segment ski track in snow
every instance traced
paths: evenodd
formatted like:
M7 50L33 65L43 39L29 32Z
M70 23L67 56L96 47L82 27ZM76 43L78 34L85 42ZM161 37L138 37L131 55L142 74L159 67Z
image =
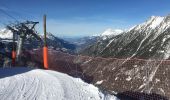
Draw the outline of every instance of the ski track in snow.
M45 70L35 69L24 73L13 75L15 76L3 77L5 78L0 78L0 100L118 100L113 96L108 95L106 96L100 92L99 92L98 88L97 88L90 84L88 84L84 82L80 79L76 78L71 78L73 77L61 73L48 70ZM17 70L13 68L10 70L16 71L18 71ZM1 75L1 71L4 69L0 69L0 77Z

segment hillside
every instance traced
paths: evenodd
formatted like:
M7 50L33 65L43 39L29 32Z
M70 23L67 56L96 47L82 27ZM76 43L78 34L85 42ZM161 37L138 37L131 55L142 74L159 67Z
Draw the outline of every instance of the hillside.
M138 98L142 95L139 93L146 93L150 94L155 93L155 95L148 97L152 98L165 96L166 97L170 97L170 88L168 87L170 82L169 77L170 70L169 67L170 61L168 60L156 60L134 59L126 60L128 59L107 58L97 57L81 56L77 56L51 50L50 50L49 54L50 58L49 59L49 63L50 69L69 74L70 75L76 77L78 77L89 83L92 83L97 86L101 89L107 91L111 93L115 92L119 94L124 93L131 93L132 97ZM37 50L32 52L32 55L31 60L32 58L34 62L36 62L42 63L42 51ZM134 92L139 92L138 97L136 97ZM161 100L159 99L145 99L148 100ZM168 100L166 99L161 99L164 100ZM40 66L42 65L37 65Z

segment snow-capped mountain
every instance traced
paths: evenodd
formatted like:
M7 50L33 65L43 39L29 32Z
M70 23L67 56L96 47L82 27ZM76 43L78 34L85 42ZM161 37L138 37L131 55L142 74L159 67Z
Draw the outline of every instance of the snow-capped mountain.
M88 47L89 46L93 45L94 43L98 41L105 40L112 37L120 34L123 33L123 30L117 29L114 30L109 28L110 29L106 29L102 34L98 35L88 36L77 38L67 38L65 39L72 43L76 45L77 46L77 50L78 52Z
M114 29L114 30L110 28L108 29L106 29L100 36L101 39L104 40L111 38L124 32L123 30L118 29Z
M129 29L128 31L134 30L138 31L145 30L153 30L154 29L161 24L165 17L157 16L151 16L147 21L141 24L135 26Z
M0 96L1 100L118 100L115 96L107 95L106 95L101 92L100 92L98 88L90 84L88 84L77 78L74 78L65 74L53 71L47 70L36 69L24 68L12 68L8 69L0 69Z
M4 29L0 30L0 39L12 39L13 35L11 31L6 29L5 27Z
M124 58L128 57L132 58L134 57L147 58L151 58L168 59L170 55L170 15L169 15L165 17L155 16L150 17L147 21L141 24L135 26L131 28L127 31L122 34L120 34L108 39L99 41L92 46L89 47L85 49L82 53L82 54L89 55L98 56L111 57L119 57Z
M114 35L118 35L123 32L123 30L117 29L114 30L110 28L108 29L107 29L100 35L103 36Z

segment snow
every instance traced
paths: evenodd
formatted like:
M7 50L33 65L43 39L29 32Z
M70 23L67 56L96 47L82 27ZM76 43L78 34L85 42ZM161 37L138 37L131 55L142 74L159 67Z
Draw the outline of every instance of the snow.
M159 25L161 25L159 24L163 21L164 17L154 16L151 17L152 20L152 24L149 26L153 29L154 29Z
M111 40L110 40L108 44L106 46L101 52L102 53L106 48L110 46L110 44L115 40L113 39ZM103 40L107 39L107 37L103 37ZM113 70L113 69L112 68L112 70Z
M53 34L49 33L47 33L47 38L52 39L50 40L55 40L55 36Z
M165 96L165 92L162 88L158 88L159 92L160 90Z
M91 59L88 60L82 63L85 64L89 62L93 60Z
M159 81L161 80L156 78L156 82L155 83L161 82Z
M160 64L159 62L159 66L158 64L153 70L149 76L148 82L151 82L153 79L157 71L160 66L160 65L162 62L164 60L161 60Z
M149 75L147 79L146 78L142 78L146 81L138 88L141 89L143 88L146 89L146 90L149 94L150 92L151 91L153 87L148 87L150 83L151 81L152 83L153 78L154 78L157 71L160 66L160 64L163 62L161 61L152 71ZM156 83L160 81L159 79L156 79Z
M22 68L9 68L7 69L0 69L0 96L1 100L117 100L115 96L107 95L105 95L99 91L99 89L91 84L88 84L82 81L82 80L78 78L74 78L65 74L53 71L47 70L36 69Z
M107 43L106 48L109 46L110 46L110 44L115 40L113 39L111 40L110 40L108 44Z
M150 31L149 30L151 29L154 30L152 29L156 29L156 27L160 26L160 24L164 21L165 17L157 16L151 16L150 19L143 23L138 25L134 26L127 31L128 32L132 30L140 31L140 32L145 29L146 30Z
M141 89L145 86L146 86L146 83L144 83L138 88Z
M103 83L103 80L99 81L97 81L96 84L99 85Z
M116 35L118 35L123 32L123 30L117 29L114 30L109 28L109 29L106 30L100 35L103 36Z
M0 38L5 39L12 39L13 35L11 31L4 28L5 29L1 29L0 32Z
M130 81L132 79L129 75L127 79L126 77L126 81Z
M132 30L136 27L138 26L136 25L134 26L133 26L126 31L126 32L130 32Z
M110 28L108 29L107 29L99 36L102 37L102 40L105 40L111 36L115 36L120 34L125 31L118 29L114 29L114 30Z
M138 33L142 32L146 34L142 41L140 43L136 50L133 54L133 55L126 59L123 63L123 64L127 61L135 56L136 56L136 55L140 49L142 45L145 41L147 39L148 39L151 34L149 34L153 31L151 30L155 30L158 26L160 26L165 19L165 17L155 16L151 16L151 18L145 22L141 24L135 26L129 29L128 32L130 32L132 30L138 31ZM152 49L151 49L148 51L152 51ZM157 37L159 34L156 34Z

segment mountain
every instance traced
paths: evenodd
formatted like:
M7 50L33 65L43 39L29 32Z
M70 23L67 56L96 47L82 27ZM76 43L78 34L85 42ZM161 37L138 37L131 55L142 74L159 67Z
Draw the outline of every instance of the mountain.
M49 70L34 69L26 68L3 68L5 69L0 69L0 79L1 77L0 84L0 96L1 100L117 100L116 97L110 95L104 94L96 87L90 84L83 82L81 79L72 77L62 73Z
M75 53L76 47L77 46L72 43L66 41L62 39L57 37L50 33L47 33L47 42L49 47L55 49L55 50L59 50L65 52L71 53Z
M124 32L123 30L117 29L113 29L115 30L108 28L110 29L106 29L100 36L103 40L105 40L117 35L118 35Z
M80 53L84 55L97 56L107 57L126 58L136 58L134 57L143 58L149 59L147 58L164 59L168 59L170 55L170 46L169 48L170 40L170 15L163 17L158 16L154 16L150 17L147 21L141 24L137 25L122 33L107 39L98 41L93 45L90 46L83 51Z
M74 53L74 51L76 48L76 46L75 45L68 42L64 40L57 37L50 33L47 33L47 41L49 48L54 48L52 49L63 51L63 52ZM2 41L6 44L10 44L8 43L12 42L13 33L9 30L5 28L1 30L0 31L0 39L2 43ZM43 46L43 42L44 41L39 41L32 37L31 37L25 42L24 47L28 49L35 49ZM43 35L38 34L42 39L43 40Z
M109 28L110 29L105 30L101 35L101 36L110 35L117 35L123 32L123 30L117 29L114 30Z
M123 30L117 29L114 30L109 28L109 29L106 30L101 34L100 35L88 36L76 38L63 38L73 44L75 44L77 49L76 49L78 53L80 52L89 46L93 45L95 42L102 40L107 40L105 39L110 38L116 35L123 33Z
M69 38L66 39L71 43L76 45L76 49L77 53L78 53L85 48L86 48L91 45L92 45L97 41L99 41L97 40L101 38L98 36L86 36L86 37L72 38L67 39Z
M13 35L14 34L10 34L13 33L11 31L6 29L2 29L1 31L0 29L0 38L3 39L12 39Z

